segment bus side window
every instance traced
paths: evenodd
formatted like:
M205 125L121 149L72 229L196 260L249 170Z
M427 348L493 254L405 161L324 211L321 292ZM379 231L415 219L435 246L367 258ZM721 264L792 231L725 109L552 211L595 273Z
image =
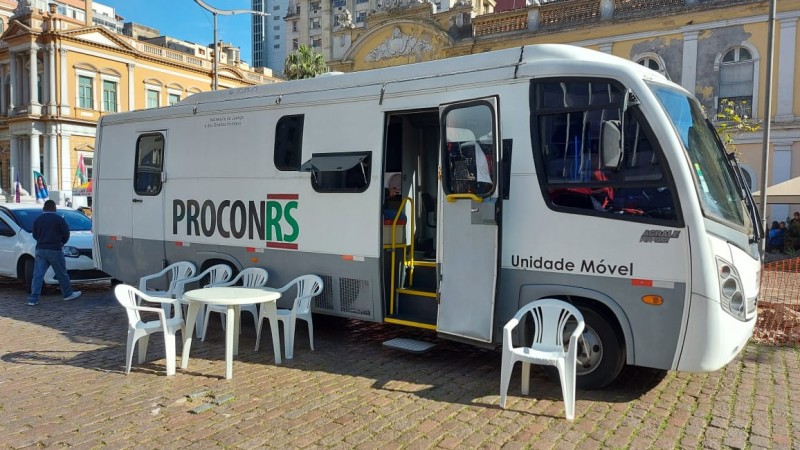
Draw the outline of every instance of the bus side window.
M495 157L492 132L494 124L492 110L488 105L479 103L466 106L453 107L444 114L444 131L445 137L444 152L445 169L443 174L444 178L444 186L446 194L459 194L468 193L480 196L487 196L493 193L496 182L496 168L494 162Z
M148 196L158 195L161 191L162 185L161 174L163 170L164 136L160 133L150 133L141 135L137 140L136 149L136 164L134 178L134 190L137 195Z
M540 106L532 116L534 150L548 203L556 209L578 213L605 214L619 218L638 218L674 221L678 218L663 159L644 118L633 105L621 117L624 88L614 82L599 80L573 82L575 81L534 81L532 92L532 104ZM557 94L563 95L564 101L556 101Z

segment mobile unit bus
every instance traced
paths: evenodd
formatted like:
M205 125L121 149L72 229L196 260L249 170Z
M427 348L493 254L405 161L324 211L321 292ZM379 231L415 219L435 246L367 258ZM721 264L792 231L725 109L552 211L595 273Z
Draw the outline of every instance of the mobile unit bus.
M238 270L252 265L268 268L271 285L280 285L299 274L314 273L324 278L324 291L314 302L313 312L435 330L438 336L487 346L499 345L503 326L523 304L542 298L560 298L578 306L587 322L579 357L578 385L589 389L612 382L625 364L685 371L713 371L725 365L743 348L755 327L760 268L758 216L734 158L728 156L692 94L655 72L625 60L589 50L563 45L537 45L417 64L289 82L196 94L172 106L103 116L98 125L94 186L95 249L101 269L128 284L179 259L195 262L199 269L223 262Z

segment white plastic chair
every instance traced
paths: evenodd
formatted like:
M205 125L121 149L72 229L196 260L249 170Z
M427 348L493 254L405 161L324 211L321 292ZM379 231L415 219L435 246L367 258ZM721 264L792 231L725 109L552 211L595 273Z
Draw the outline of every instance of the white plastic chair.
M268 273L264 268L245 268L233 279L229 281L219 283L209 284L204 287L233 286L240 282L242 287L261 287L266 286L268 279ZM204 319L202 340L205 341L209 319L212 312L220 313L223 331L225 328L225 319L227 308L221 305L209 305ZM254 323L257 323L259 313L256 304L245 304L240 307L242 312L248 312L252 315Z
M294 299L292 309L277 308L277 320L284 322L284 333L285 355L287 359L293 359L293 351L296 320L301 319L306 321L308 326L310 346L311 350L314 350L313 341L313 325L311 309L311 300L323 291L323 281L318 275L301 275L277 290L282 293L287 291L294 287L296 288L296 298ZM259 348L261 328L264 319L267 319L263 307L256 326L257 332L255 351Z
M205 281L205 284L199 287L204 287L208 285L222 283L228 281L232 275L232 267L226 264L217 264L208 268L195 276L182 279L176 282L174 292L175 297L180 303L182 307L188 308L188 301L183 299L183 295L187 290L188 285ZM204 323L205 307L201 307L199 311L195 324L195 332L198 337L203 337L202 332L202 328Z
M132 362L134 345L139 341L138 356L138 364L145 362L150 333L164 332L167 376L176 374L176 345L175 336L177 331L181 331L182 342L185 338L184 329L185 324L176 300L150 296L131 286L120 284L115 287L115 296L117 300L126 310L128 318L128 324L126 358L126 375L130 372ZM175 305L175 317L168 318L164 308L160 307L140 306L141 300L162 305ZM157 314L159 318L157 320L143 321L140 314L141 310Z
M522 395L529 395L530 364L554 366L558 369L565 406L566 419L574 420L576 364L578 339L586 326L583 317L575 306L563 301L552 299L542 299L530 303L521 308L509 322L504 326L501 375L500 406L505 409L507 393L514 364L518 361L522 362ZM532 322L533 339L530 347L514 347L512 341L512 332L526 314ZM578 322L570 335L568 349L565 352L563 342L565 330L568 324L574 324Z
M181 261L172 264L160 271L153 274L144 276L139 279L139 286L138 290L150 296L159 297L174 298L176 283L180 280L192 277L196 270L195 265L188 261ZM159 290L148 286L149 282L159 281L168 285L167 290Z

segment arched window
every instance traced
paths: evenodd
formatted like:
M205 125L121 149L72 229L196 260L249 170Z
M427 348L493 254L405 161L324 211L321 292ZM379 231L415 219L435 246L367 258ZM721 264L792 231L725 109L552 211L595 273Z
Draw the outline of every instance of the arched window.
M660 73L665 76L669 79L669 74L667 73L665 65L661 57L654 53L649 52L634 56L634 61L643 66Z
M744 47L736 47L729 50L723 55L719 65L719 99L718 110L722 110L725 105L730 103L737 115L752 117L753 113L754 69L754 60L750 50Z

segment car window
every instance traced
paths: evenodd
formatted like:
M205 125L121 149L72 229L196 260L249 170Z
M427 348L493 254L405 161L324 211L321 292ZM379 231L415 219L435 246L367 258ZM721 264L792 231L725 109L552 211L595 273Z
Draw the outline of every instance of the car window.
M60 209L55 212L65 219L71 231L90 231L92 223L89 218L77 211L69 209ZM13 211L14 216L21 227L28 232L32 232L34 221L44 212L40 209L21 209Z
M0 236L12 236L15 234L12 227L4 220L0 218Z

